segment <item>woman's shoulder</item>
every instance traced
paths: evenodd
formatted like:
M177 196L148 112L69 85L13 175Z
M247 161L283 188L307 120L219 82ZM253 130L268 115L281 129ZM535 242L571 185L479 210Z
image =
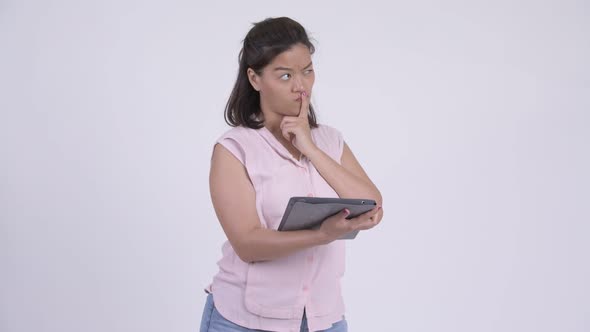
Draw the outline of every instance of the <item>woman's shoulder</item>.
M243 139L247 139L247 137L250 137L256 134L257 130L252 128L241 126L235 126L237 127L232 127L228 129L220 135L217 141L219 141L228 138L238 140Z
M256 135L256 129L254 129L242 126L237 126L226 130L221 136L219 136L215 143L221 145L231 152L241 163L245 165L248 153L256 143L254 136Z
M332 126L324 124L318 124L318 127L313 129L313 130L318 137L325 140L341 140L342 138L342 134L339 130Z
M318 127L313 130L313 134L316 145L319 147L330 155L336 160L340 160L343 150L344 145L344 141L343 136L339 130L334 127L328 125L322 124L318 124Z

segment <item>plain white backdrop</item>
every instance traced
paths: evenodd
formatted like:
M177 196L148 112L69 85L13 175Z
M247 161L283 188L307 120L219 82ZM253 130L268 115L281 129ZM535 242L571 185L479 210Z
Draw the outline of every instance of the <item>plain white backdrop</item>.
M347 243L347 270L343 285L350 331L452 332L486 331L590 332L590 92L590 6L582 1L415 1L409 2L231 1L30 1L0 0L0 332L197 331L205 299L204 289L216 271L224 236L210 203L208 183L209 161L214 141L227 129L222 112L236 76L239 45L252 23L268 17L289 16L299 21L316 41L314 103L321 122L338 128L383 195L385 216L380 226Z

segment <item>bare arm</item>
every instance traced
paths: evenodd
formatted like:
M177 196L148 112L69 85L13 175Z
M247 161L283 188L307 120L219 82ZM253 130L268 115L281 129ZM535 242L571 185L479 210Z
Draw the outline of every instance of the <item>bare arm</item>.
M340 165L324 152L318 148L313 149L307 156L321 175L336 192L342 198L366 198L375 200L378 206L383 206L382 197L380 192L370 179L359 163L346 143L344 143L344 147ZM374 219L375 225L379 223L383 215L383 209L381 209Z
M330 218L330 223L324 223L320 229L283 232L262 228L256 209L255 198L255 191L244 167L223 145L217 144L214 149L211 166L210 177L210 189L212 201L218 218L229 241L239 257L246 262L270 260L282 257L302 249L331 242L340 236L354 229L364 227L367 218L359 218L354 222L346 221L347 214L338 214Z
M301 152L309 158L317 170L326 181L337 193L342 198L365 198L375 200L378 206L382 207L382 197L378 189L369 178L346 143L345 141L341 158L341 164L339 164L318 147L313 142L308 119L310 108L309 104L310 102L308 92L302 91L300 96L301 100L300 110L298 116L284 116L281 121L279 126L282 136L289 141ZM383 211L381 208L373 220L373 226L377 225L380 221L383 215Z

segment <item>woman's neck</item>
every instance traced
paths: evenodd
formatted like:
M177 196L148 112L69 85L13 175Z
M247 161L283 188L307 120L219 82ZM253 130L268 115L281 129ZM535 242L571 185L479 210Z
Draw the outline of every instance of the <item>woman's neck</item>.
M280 115L273 112L266 112L262 111L263 115L264 126L280 141L284 143L287 142L282 135L282 131L281 130L280 125L284 117L283 115Z

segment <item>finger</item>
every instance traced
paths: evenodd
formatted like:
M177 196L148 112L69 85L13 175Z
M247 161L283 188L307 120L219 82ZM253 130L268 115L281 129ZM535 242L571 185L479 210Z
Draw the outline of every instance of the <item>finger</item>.
M362 221L357 224L357 227L362 230L364 230L369 229L374 227L380 223L380 220L377 220L377 218L369 218L369 219Z
M298 122L298 117L291 117L285 116L281 121L280 125L280 129L283 129L285 125L289 124L296 123L297 120Z
M375 219L377 218L373 218L378 214L382 207L381 206L377 206L371 210L364 213L354 218L353 219L359 222L363 222L366 220L370 220Z
M292 140L291 139L290 135L291 131L287 129L283 128L282 131L282 136L288 141Z
M370 220L371 222L375 222L380 218L378 218L379 216L378 215L381 210L381 208L379 205L377 208L372 210L368 215L368 220Z
M381 206L375 206L374 208L358 216L360 218L367 218L375 216L381 209Z
M295 130L296 132L297 127L292 125L283 125L283 126L281 129L282 134L286 139L290 140L290 136L291 134L296 136Z
M280 127L282 128L284 125L296 123L300 120L299 119L295 117L284 117L282 121L281 122Z
M359 225L360 226L356 229L361 230L367 230L372 228L378 225L378 222L369 221Z
M376 208L371 211L373 216L375 216L380 212L382 208L381 206L377 206Z
M346 208L341 211L343 219L344 218L345 218L349 216L350 214L350 210L349 210Z
M301 121L297 118L299 117L288 116L284 116L282 120L281 119L281 123L289 123Z
M308 118L309 108L309 97L306 91L303 91L301 94L301 102L300 109L298 117L306 119Z
M295 128L297 128L299 127L297 123L286 123L282 125L281 130L287 130L287 129L291 130Z
M375 220L367 219L365 220L360 220L356 221L353 225L353 229L356 230L364 230L369 229L375 226L376 225L376 221Z

